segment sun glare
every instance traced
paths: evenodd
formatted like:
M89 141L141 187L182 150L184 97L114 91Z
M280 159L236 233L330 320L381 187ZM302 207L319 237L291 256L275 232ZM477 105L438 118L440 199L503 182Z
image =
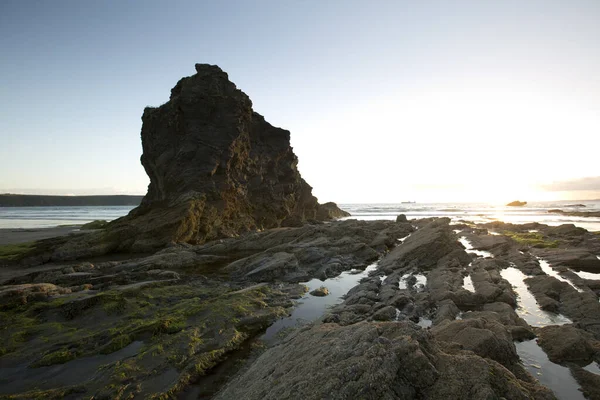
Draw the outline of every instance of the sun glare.
M302 171L315 186L317 193L326 198L369 199L367 192L373 187L389 201L406 196L432 199L438 201L479 201L502 202L508 199L546 197L539 185L555 180L564 180L582 176L596 168L594 146L582 146L582 143L598 143L595 132L600 131L600 116L569 102L569 98L548 97L536 92L504 88L466 88L398 93L377 99L359 109L346 110L345 114L317 126L305 127L316 132L327 151L340 145L332 140L340 136L324 134L331 131L344 133L344 152L335 152L336 165L343 165L354 179L354 185L335 185L336 178L327 175L328 169L322 164L333 157L324 151L320 160L302 164L302 155L307 151L311 135L297 136L294 144L300 155ZM392 179L379 171L399 171ZM327 181L327 187L319 185L319 181ZM380 172L373 175L370 165ZM314 144L310 149L310 154L315 154Z

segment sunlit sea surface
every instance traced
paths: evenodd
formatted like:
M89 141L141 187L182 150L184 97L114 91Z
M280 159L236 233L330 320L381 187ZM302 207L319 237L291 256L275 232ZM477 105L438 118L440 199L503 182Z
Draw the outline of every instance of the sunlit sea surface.
M450 217L454 223L463 220L481 223L500 220L505 222L518 223L537 222L555 226L560 224L571 223L592 231L600 231L600 217L574 217L548 213L549 209L561 209L565 211L600 211L600 200L594 201L564 201L529 203L523 207L511 207L494 205L483 203L409 203L387 204L338 204L341 208L351 213L353 218L365 220L385 219L392 220L400 214L404 214L409 218ZM100 219L109 221L128 214L134 206L91 206L89 207L0 207L0 228L30 228L53 227L60 225L81 224ZM573 207L580 204L586 207Z
M450 217L453 223L463 220L478 223L485 223L495 221L500 221L518 224L532 222L536 222L554 226L565 224L573 224L592 231L600 231L600 217L583 217L565 216L547 212L552 209L560 209L564 211L600 211L600 200L587 201L571 201L533 202L521 207L510 207L502 205L494 205L483 203L411 203L389 204L339 204L340 208L352 214L352 218L367 220L384 219L395 219L398 214L405 214L408 219L434 217ZM585 207L578 207L574 205L582 205Z

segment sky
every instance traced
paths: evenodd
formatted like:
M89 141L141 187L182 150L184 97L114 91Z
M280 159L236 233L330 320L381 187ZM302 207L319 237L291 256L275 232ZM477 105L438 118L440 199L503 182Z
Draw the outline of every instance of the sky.
M319 200L343 203L420 201L490 201L576 199L600 199L600 1L506 0L332 1L60 1L2 0L0 8L0 192L54 194L145 194L149 181L139 161L141 118L144 107L164 104L178 79L194 74L194 63L218 64L253 101L254 108L272 124L291 131L291 143L299 159L299 170Z

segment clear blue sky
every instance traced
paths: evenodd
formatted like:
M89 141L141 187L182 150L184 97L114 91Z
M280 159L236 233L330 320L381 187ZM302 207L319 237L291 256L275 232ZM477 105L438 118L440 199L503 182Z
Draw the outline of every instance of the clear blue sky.
M194 74L194 62L218 64L253 101L255 109L273 124L290 130L301 172L321 200L389 202L408 200L502 200L521 194L546 198L600 198L600 125L600 0L578 1L459 1L59 1L0 1L0 192L73 193L145 193L148 180L139 162L141 117L144 106L163 104L179 77ZM563 182L570 192L560 192ZM585 184L577 191L580 177Z

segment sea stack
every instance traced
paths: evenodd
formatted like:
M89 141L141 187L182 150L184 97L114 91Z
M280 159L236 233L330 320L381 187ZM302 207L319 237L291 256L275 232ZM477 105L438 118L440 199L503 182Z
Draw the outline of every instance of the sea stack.
M141 204L127 216L109 224L103 236L102 245L93 253L105 253L111 251L148 251L178 242L198 244L212 239L235 236L246 231L284 226L297 226L312 220L328 220L348 215L333 203L320 204L312 194L312 188L302 178L297 168L298 160L290 144L290 132L270 125L260 114L253 111L251 99L228 79L228 75L216 65L196 64L196 74L181 79L172 90L169 101L158 107L147 107L143 112L141 136L143 149L141 161L150 179L148 191Z

